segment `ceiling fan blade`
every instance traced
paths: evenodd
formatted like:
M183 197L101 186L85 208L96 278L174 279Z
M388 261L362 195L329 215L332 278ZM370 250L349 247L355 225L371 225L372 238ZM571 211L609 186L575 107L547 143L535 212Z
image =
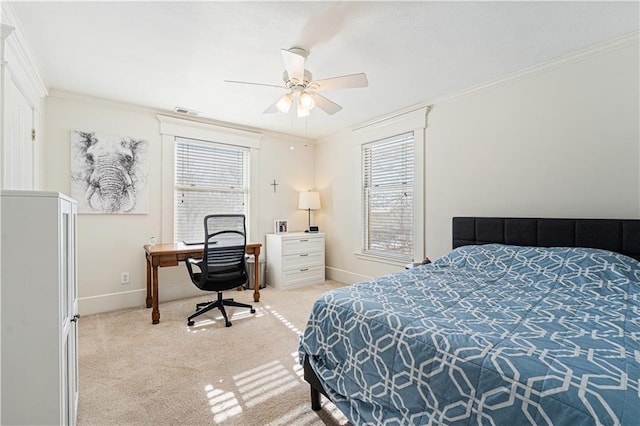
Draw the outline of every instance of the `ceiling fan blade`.
M281 49L281 52L285 66L286 71L288 75L289 79L295 79L301 82L304 80L304 74L306 57L298 54L286 49Z
M291 93L287 93L284 95L267 108L263 113L289 112L288 111L291 106L292 100ZM281 107L286 110L281 111L278 105L281 101L285 101L286 107Z
M362 73L357 73L359 74L354 74L331 78L315 81L311 84L317 85L316 90L327 90L351 88L368 87L368 80L366 74Z
M279 100L278 98L278 100L268 107L263 113L275 113L279 112L278 107L277 109L277 104Z
M254 85L260 86L273 87L281 89L287 89L285 86L281 85L277 85L258 83L248 82L242 81L224 80L224 82L229 83L241 84Z
M336 113L340 111L342 107L334 102L323 96L317 93L311 92L306 92L312 96L315 102L315 106L320 109L326 113L331 115Z

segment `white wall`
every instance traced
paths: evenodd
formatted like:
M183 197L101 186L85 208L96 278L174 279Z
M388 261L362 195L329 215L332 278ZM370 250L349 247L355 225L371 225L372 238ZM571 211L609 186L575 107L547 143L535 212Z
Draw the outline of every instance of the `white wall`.
M161 137L156 111L136 106L62 92L52 91L46 102L46 189L70 193L70 131L76 129L146 139L149 143L149 213L140 215L104 215L84 214L78 216L78 248L80 313L85 314L144 305L146 293L146 270L143 247L151 235L170 243L172 236L162 235L162 196L170 197L174 194L161 194L162 174L173 174L173 170L163 170L161 158ZM260 212L257 230L252 230L251 241L264 242L264 233L273 232L273 219L285 219L290 221L290 229L302 229L306 223L306 213L297 210L297 191L312 186L314 174L314 151L301 140L275 135L265 135L261 142L259 161L259 174L258 203ZM190 282L185 267L159 268L160 301L201 294ZM130 272L130 285L120 285L120 272ZM270 184L274 179L278 182L277 193Z
M639 88L638 43L520 81L437 104L430 115L427 148L427 190L426 225L428 253L438 257L450 249L451 217L459 215L496 215L500 216L640 218L639 155L640 144L639 123Z
M460 215L493 216L640 218L640 127L639 50L637 34L631 43L617 44L557 62L478 90L433 103L426 133L425 207L426 255L433 259L451 250L451 217ZM356 258L353 254L360 247L359 189L354 185L360 173L359 152L350 131L346 130L321 141L316 148L316 182L324 201L319 223L327 235L327 275L350 283L363 276L374 276L393 271L399 267L377 264Z

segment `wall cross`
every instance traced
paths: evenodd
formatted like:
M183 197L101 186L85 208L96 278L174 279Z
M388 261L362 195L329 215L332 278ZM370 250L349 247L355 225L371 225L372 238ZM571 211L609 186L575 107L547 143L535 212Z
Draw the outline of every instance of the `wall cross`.
M277 184L275 178L273 182L274 183L269 184L274 187L273 188L274 193L276 193L277 186L280 184Z

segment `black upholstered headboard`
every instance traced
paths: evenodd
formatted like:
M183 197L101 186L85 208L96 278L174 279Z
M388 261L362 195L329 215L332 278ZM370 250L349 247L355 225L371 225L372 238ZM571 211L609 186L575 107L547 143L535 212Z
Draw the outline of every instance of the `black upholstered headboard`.
M523 246L554 247L583 247L604 249L620 253L640 260L640 220L602 219L561 219L539 218L507 218L485 217L453 217L453 248L465 245L496 243Z

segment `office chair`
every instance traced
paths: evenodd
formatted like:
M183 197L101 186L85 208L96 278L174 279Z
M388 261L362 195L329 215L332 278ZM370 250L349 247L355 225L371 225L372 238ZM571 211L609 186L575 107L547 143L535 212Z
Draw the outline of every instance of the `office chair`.
M236 288L246 283L248 278L245 254L246 244L245 215L221 214L219 215L209 215L204 218L204 224L205 232L203 258L199 260L187 257L186 264L192 282L203 291L217 291L217 300L204 303L197 303L195 313L188 317L188 326L194 325L194 318L215 308L220 309L224 318L226 327L233 325L228 319L225 306L245 307L250 309L250 313L255 313L255 309L250 305L236 302L232 299L222 299L223 291ZM200 272L193 272L193 265L199 266Z

